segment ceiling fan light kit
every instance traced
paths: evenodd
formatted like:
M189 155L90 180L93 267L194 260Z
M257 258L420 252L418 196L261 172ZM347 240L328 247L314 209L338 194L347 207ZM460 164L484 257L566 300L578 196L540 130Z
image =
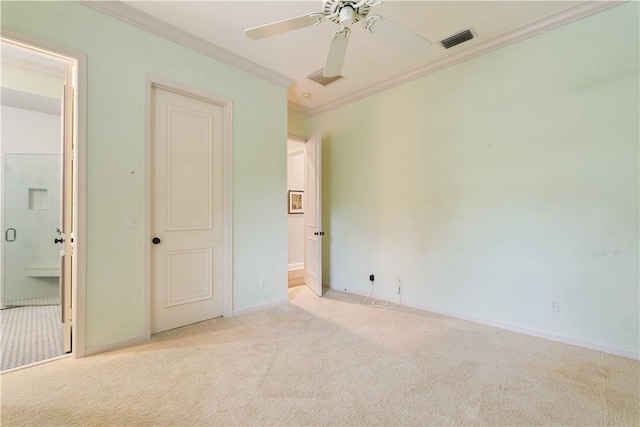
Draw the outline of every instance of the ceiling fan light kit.
M365 30L376 37L380 37L393 43L411 54L424 55L430 50L431 42L403 27L377 15L369 15L371 8L382 4L382 0L323 0L323 12L317 12L245 30L245 34L252 40L256 40L313 25L318 25L328 20L340 25L331 35L329 49L323 73L323 77L332 77L340 75L347 52L348 42L351 35L351 26L355 23L362 21Z
M356 22L356 14L354 9L350 6L346 6L341 9L340 8L339 17L339 21L341 25L345 26L349 26Z

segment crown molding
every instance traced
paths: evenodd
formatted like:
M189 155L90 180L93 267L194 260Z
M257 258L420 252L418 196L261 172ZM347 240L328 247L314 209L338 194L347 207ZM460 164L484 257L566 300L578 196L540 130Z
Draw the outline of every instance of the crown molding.
M449 56L440 59L391 78L379 83L360 90L339 99L314 108L308 108L289 101L289 108L302 114L312 117L339 108L367 97L414 80L467 60L561 26L625 3L630 0L611 0L599 1L587 0L582 3L573 6L553 14L531 22L506 33L476 44Z
M191 49L197 51L226 64L285 88L293 86L294 80L290 78L233 53L201 38L188 33L178 28L128 5L119 1L103 1L77 0L80 4L147 31Z
M288 103L288 110L289 110L303 114L303 115L310 116L313 110L298 103L289 100Z
M339 99L313 108L307 107L292 101L288 101L288 109L310 117L319 115L430 74L475 57L600 12L630 0L586 0L581 3L529 23L508 32L468 47L450 55L398 75L379 83L359 90ZM294 84L294 80L193 35L119 1L106 1L76 0L81 4L204 54L219 61L283 87L288 88Z

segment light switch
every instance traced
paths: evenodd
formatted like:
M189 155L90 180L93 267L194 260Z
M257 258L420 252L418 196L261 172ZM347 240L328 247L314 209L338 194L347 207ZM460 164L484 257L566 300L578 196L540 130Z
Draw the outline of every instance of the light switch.
M128 229L134 229L135 227L135 220L133 216L125 216L125 228Z

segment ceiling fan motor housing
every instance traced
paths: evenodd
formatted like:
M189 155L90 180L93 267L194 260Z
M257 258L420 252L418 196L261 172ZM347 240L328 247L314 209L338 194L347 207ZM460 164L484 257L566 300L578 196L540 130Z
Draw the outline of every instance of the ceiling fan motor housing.
M371 9L370 5L365 3L356 8L358 2L349 0L324 0L323 7L324 14L328 16L338 12L338 14L328 19L333 22L342 26L349 26L365 18L369 13Z

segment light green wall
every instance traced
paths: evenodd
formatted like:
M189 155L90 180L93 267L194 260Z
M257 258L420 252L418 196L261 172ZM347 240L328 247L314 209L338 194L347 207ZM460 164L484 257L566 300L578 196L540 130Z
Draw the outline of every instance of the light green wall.
M313 133L311 122L308 117L300 113L290 110L288 112L288 127L289 135L292 136L298 137L303 139L307 139L311 137Z
M639 279L638 275L639 195L639 53L638 4L634 1L487 54L306 121L324 132L323 172L324 244L324 276L334 288L369 294L368 274L376 274L375 294L397 302L397 276L403 281L403 303L543 332L575 340L637 353L639 349ZM560 312L549 311L550 299L559 299ZM305 128L304 118L294 117L296 129Z
M2 87L55 99L62 99L62 88L64 85L64 79L51 76L5 64L1 64L1 83Z
M143 335L145 322L144 315L144 195L145 87L147 73L200 90L230 99L234 102L233 118L234 238L234 309L238 310L287 298L286 187L286 147L287 129L286 90L188 49L73 2L10 2L2 1L2 28L85 54L88 60L87 221L87 325L86 338L87 346L106 345ZM125 215L136 216L135 230L124 230ZM267 287L259 288L259 277L267 277Z

